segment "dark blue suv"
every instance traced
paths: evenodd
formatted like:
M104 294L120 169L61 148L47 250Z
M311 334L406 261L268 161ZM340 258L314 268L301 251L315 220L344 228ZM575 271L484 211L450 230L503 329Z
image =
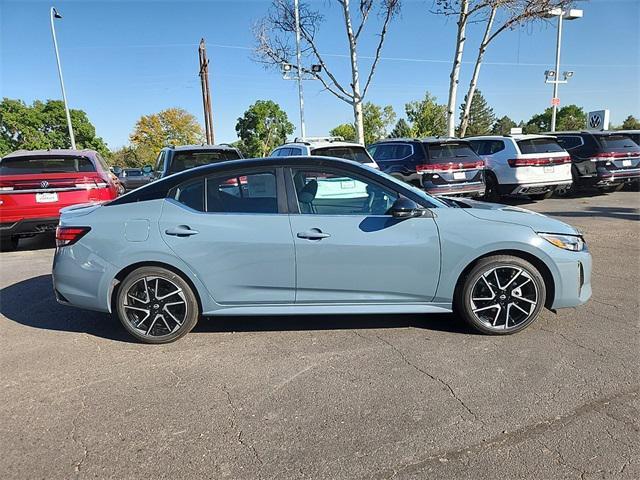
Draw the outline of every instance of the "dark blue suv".
M402 138L379 141L369 146L368 150L382 171L394 177L423 189L433 195L460 195L474 197L482 196L485 192L484 173L484 162L473 150L468 141L449 137L430 137L421 139Z
M164 147L160 152L157 159L152 178L154 180L162 178L175 173L199 166L223 161L234 160L243 158L240 152L234 147L227 145L195 145L173 146Z

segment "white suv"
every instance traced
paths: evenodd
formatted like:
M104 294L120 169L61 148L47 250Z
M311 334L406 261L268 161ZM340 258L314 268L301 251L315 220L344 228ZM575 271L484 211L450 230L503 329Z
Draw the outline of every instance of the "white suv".
M322 156L340 158L355 161L368 166L378 169L378 166L363 145L357 143L347 142L341 137L307 137L303 138L296 138L293 142L287 143L278 147L271 152L270 157L301 156Z
M485 162L486 197L495 201L502 195L525 195L537 200L550 197L557 188L568 189L572 183L571 164L571 157L558 143L556 138L546 135L537 135L516 134L505 136L486 136L466 138L471 144L473 149Z

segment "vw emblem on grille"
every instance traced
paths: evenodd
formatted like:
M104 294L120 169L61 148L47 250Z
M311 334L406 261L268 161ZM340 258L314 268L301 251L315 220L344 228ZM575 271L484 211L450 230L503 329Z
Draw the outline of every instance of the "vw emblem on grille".
M40 187L43 188L48 188L49 186L49 182L45 180L44 180L40 182Z
M591 128L598 128L600 125L602 120L600 116L601 115L591 115L589 119L589 124Z

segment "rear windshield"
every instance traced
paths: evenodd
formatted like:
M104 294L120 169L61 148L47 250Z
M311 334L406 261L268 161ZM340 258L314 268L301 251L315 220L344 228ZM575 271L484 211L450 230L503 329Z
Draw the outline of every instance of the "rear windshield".
M169 173L174 173L200 166L223 161L240 159L240 157L236 150L228 150L197 151L183 152L176 152L170 165Z
M92 161L85 157L14 157L10 158L5 158L0 161L0 175L38 174L51 173L67 173L90 172L96 172L96 169Z
M315 149L311 151L311 155L316 156L323 156L332 157L355 161L361 163L372 163L372 160L365 148L356 146L340 147L328 147Z
M605 135L597 137L603 149L608 150L614 149L621 150L637 150L638 146L631 138L625 135Z
M138 170L125 170L124 172L125 176L130 176L128 177L137 176L142 176L142 171Z
M545 138L535 138L533 139L529 139L517 141L517 144L522 154L533 154L548 153L563 152L564 150L555 139Z
M456 159L468 159L472 161L478 158L476 154L469 143L463 142L459 143L451 142L438 144L430 143L424 144L428 151L429 159L437 161L447 159L447 160Z

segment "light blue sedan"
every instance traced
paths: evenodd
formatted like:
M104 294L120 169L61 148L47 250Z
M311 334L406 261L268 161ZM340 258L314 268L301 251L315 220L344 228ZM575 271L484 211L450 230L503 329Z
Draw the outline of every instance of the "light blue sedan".
M554 309L581 305L590 298L591 258L580 232L565 223L519 208L463 200L437 199L378 171L351 161L318 157L279 157L232 161L209 165L175 174L107 203L64 208L61 215L53 271L55 294L60 303L106 312L116 312L125 328L137 339L151 343L168 343L190 332L200 316L232 315L438 313L454 311L480 332L505 335L524 329L536 319L543 307Z

